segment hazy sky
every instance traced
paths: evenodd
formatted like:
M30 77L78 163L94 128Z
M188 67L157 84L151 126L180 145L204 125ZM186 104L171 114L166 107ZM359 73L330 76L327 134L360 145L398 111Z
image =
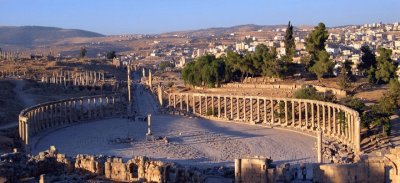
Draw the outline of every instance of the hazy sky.
M265 25L286 24L290 19L294 25L312 25L323 22L330 26L379 22L393 22L400 21L400 0L0 0L0 25L10 25L14 26L29 25L51 26L55 27L83 29L106 34L141 33L156 33L172 31L216 27L223 27L244 24L254 24Z

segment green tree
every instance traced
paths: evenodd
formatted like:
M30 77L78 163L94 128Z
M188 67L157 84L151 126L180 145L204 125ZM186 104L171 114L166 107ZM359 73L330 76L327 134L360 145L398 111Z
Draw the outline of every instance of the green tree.
M225 81L225 77L226 69L225 63L222 59L218 59L213 55L206 55L198 58L193 62L186 64L182 71L182 78L185 82L185 83L197 86L204 86L213 87Z
M315 87L311 87L307 86L299 89L294 92L293 97L299 99L306 99L323 101L327 101L331 102L336 101L335 95L331 94L333 93L326 92L328 93L318 92Z
M86 48L85 47L81 47L80 52L80 58L84 58L86 56L87 52Z
M396 77L395 73L397 68L397 65L391 60L392 50L380 47L379 49L378 47L378 53L379 55L376 60L377 60L377 68L375 74L376 82L378 83L382 82L384 83L388 83L390 80L391 79Z
M164 62L160 62L158 66L158 69L162 71L165 71L167 67L168 68L173 68L176 66L172 63L167 61L162 61Z
M344 90L351 86L350 78L348 74L348 71L345 66L342 66L340 72L340 73L338 77L338 84L342 90Z
M114 51L111 51L107 52L107 56L106 54L107 59L112 59L116 58L116 52Z
M274 50L270 50L267 46L263 44L258 44L260 45L257 45L254 53L247 53L251 55L252 64L253 66L254 74L259 75L261 75L262 71L264 65L266 60L267 60L275 56L273 55Z
M355 110L360 113L363 113L367 108L367 107L364 103L363 101L358 98L348 97L341 99L340 103L343 105L344 105Z
M286 73L288 69L287 66L288 64L283 61L279 59L278 59L277 55L278 55L275 48L272 48L266 55L264 58L264 64L262 68L262 75L270 77L282 77L287 74Z
M324 50L323 51L319 51L317 56L317 60L313 66L311 66L309 70L317 75L318 79L320 80L324 75L329 74L330 74L333 68L334 64L330 59L330 57L329 53Z
M285 47L286 55L285 59L287 59L287 61L293 61L293 59L295 52L295 42L293 34L293 27L290 21L289 22L286 30L285 39Z
M388 88L387 95L389 95L393 100L398 101L400 98L400 82L396 79L391 79L389 83Z
M358 69L362 71L366 71L370 69L371 67L376 68L376 57L375 55L367 45L361 47L362 56L361 57L361 62L358 66Z
M311 61L313 62L318 56L320 51L325 51L325 45L326 41L328 38L329 37L328 32L324 23L319 23L314 29L308 36L306 39L306 49L311 56ZM313 64L314 63L309 64L312 66Z
M304 67L305 70L308 70L312 65L310 64L313 64L311 58L311 56L310 55L306 55L302 57L301 56L300 62Z
M242 55L232 51L228 51L225 57L224 58L226 65L226 70L227 72L226 77L230 76L228 77L230 78L226 78L227 80L236 79L243 79L243 75L245 72L244 67L242 67L243 63L243 59Z

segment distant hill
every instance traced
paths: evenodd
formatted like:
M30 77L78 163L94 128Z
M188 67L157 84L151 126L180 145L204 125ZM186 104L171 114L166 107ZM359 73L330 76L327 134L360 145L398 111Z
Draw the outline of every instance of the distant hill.
M228 34L236 32L243 32L256 31L261 29L263 30L281 28L285 28L288 26L286 25L260 25L248 24L246 25L240 25L231 27L227 27L211 28L195 30L181 31L172 32L161 34L162 35L173 35L178 34L176 35L195 36L205 36L214 35L218 36L224 34Z
M23 26L19 27L11 26L0 26L0 44L4 45L8 45L25 47L45 45L53 43L53 42L68 38L79 37L103 37L104 35L97 33L88 31L73 29L64 29L52 27L32 26Z

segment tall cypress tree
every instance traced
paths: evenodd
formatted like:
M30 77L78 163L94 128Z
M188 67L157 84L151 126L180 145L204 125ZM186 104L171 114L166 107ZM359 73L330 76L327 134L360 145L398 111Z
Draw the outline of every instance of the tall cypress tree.
M285 41L285 49L288 61L293 61L293 59L295 52L295 42L293 34L293 27L290 21L289 20L288 26L286 30Z

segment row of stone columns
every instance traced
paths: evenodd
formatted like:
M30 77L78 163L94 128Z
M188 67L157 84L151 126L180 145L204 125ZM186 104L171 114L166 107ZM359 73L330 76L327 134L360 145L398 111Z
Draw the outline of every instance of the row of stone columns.
M61 71L56 73L53 72L52 76L43 76L41 80L42 83L53 84L57 84L67 86L73 85L74 86L96 86L101 83L105 83L105 76L104 72L97 72L91 71L81 72Z
M24 70L24 72L16 70L11 71L7 70L3 71L0 71L0 78L11 77L24 76L26 74Z
M20 53L16 52L4 51L0 51L0 59L9 60L16 58L16 59L20 58Z
M342 105L319 101L283 98L275 98L225 95L218 95L174 93L169 95L168 100L168 105L173 108L181 112L190 113L202 116L212 116L227 120L246 122L254 124L265 124L286 127L290 127L304 131L316 132L320 128L324 135L337 139L359 150L360 136L360 121L359 114L355 111Z
M19 119L19 134L21 138L25 144L29 144L29 137L34 135L46 129L65 125L76 122L115 115L118 110L117 102L122 102L122 99L111 96L96 96L92 97L87 97L74 99L62 100L60 101L47 103L29 108L21 112Z

